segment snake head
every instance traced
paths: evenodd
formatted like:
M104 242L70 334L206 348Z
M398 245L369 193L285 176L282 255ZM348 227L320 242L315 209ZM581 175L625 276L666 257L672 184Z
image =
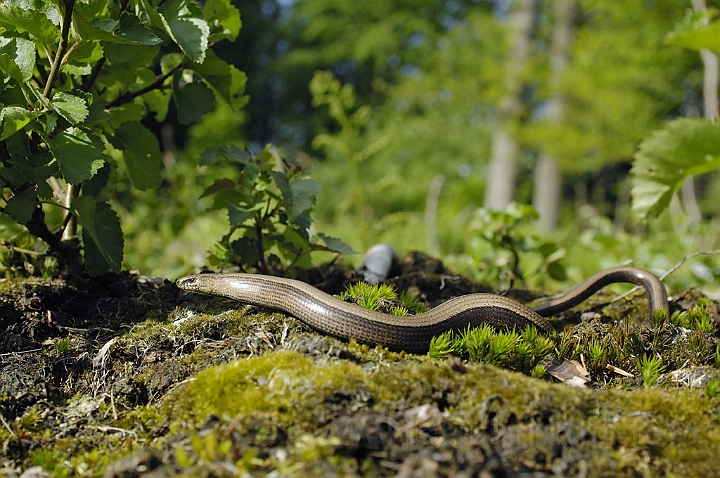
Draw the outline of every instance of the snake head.
M200 279L196 276L184 276L186 277L179 278L176 282L176 286L181 289L189 291L197 291L200 281Z

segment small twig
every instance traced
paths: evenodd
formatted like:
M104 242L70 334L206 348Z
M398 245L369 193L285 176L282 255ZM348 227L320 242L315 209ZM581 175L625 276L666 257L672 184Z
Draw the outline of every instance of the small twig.
M51 71L44 89L43 95L47 98L50 94L54 83L60 72L62 60L64 56L67 47L75 0L65 0L65 9L61 33L61 37L55 59L51 65Z
M664 281L667 277L679 269L684 263L690 259L699 255L715 255L720 254L720 248L715 250L705 251L699 251L691 253L686 255L677 263L667 271L659 277L659 281ZM641 286L636 286L610 301L612 303L619 301L641 289Z
M89 92L92 87L97 79L101 70L106 62L106 57L104 56L99 59L97 63L94 65L90 74L82 85L81 90L85 92Z
M4 426L8 431L11 435L11 436L15 437L17 436L10 427L8 423L5 420L2 414L0 412L0 420Z
M0 247L3 247L9 250L11 250L20 253L30 255L34 257L39 257L45 255L45 253L41 252L34 251L18 247L3 243L0 243Z
M61 61L61 66L65 66L69 60L69 58L73 51L79 46L81 42L80 41L76 41L72 46L68 48L66 52Z
M6 353L4 353L0 354L0 357L11 356L15 355L31 353L38 352L42 351L41 347L36 349L33 349L21 351L17 351Z
M161 88L165 80L181 68L182 64L178 64L165 74L158 76L154 82L145 87L133 92L129 92L117 98L108 105L107 108L113 108L129 102L140 96L153 90Z

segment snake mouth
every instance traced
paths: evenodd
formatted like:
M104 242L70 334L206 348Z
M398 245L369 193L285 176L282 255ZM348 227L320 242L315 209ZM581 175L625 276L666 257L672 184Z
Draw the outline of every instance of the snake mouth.
M197 277L188 276L180 278L176 281L176 285L181 289L190 290L194 289L197 285L199 281Z

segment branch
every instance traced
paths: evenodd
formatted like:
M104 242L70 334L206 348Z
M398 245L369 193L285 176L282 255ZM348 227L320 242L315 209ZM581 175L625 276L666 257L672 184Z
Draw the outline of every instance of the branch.
M129 92L117 98L109 104L106 108L113 108L129 102L140 96L153 90L161 88L165 80L181 68L181 64L178 64L165 74L158 76L154 82L145 87L133 92Z
M53 85L59 74L63 57L67 48L71 23L75 0L65 0L65 9L62 26L61 37L55 59L51 65L51 70L43 94L47 98L51 93Z
M686 255L678 262L666 272L659 277L659 281L664 281L667 277L679 269L684 263L690 259L699 255L716 255L720 254L720 248L715 250L699 251L691 253ZM640 285L635 287L615 298L609 303L612 303L621 300L630 295L641 289Z
M92 87L97 79L101 70L104 65L106 61L106 57L104 55L93 67L91 74L87 78L81 87L82 92L89 92Z

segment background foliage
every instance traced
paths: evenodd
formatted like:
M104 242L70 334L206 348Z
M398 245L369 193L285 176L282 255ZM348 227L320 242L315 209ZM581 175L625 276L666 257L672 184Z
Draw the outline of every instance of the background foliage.
M5 6L3 69L8 76L3 92L3 140L10 146L21 131L35 131L60 166L72 127L87 134L89 151L102 153L79 171L67 166L43 174L89 182L103 174L110 179L100 187L83 186L74 213L109 218L117 214L124 234L124 266L171 278L216 257L228 232L229 216L204 190L224 178L236 178L238 164L197 162L205 150L233 144L257 156L269 142L277 145L277 158L311 175L321 186L314 206L316 229L341 238L359 251L378 241L389 242L402 251L421 249L438 253L458 270L498 283L509 271L529 285L559 286L559 282L576 281L601 268L630 261L657 272L666 271L687 253L717 248L716 126L702 119L702 67L697 48L715 48L713 14L686 14L691 3L679 0L625 4L595 0L578 0L570 63L558 87L550 85L549 48L555 20L550 2L539 2L530 62L522 72L525 112L513 134L522 146L516 203L530 203L533 170L540 154L551 153L558 159L563 174L561 224L555 232L536 229L533 211L516 205L502 214L481 210L493 132L497 125L507 63L512 59L512 1L410 0L358 2L320 0L225 2L166 2L159 6L143 1L120 6L104 2L76 3L77 16L113 28L103 30L88 20L71 29L70 41L79 39L47 104L29 114L22 91L29 74L39 86L59 41L60 7L35 0L45 20L25 29ZM675 191L689 174L708 173L698 179L702 222L666 210ZM705 256L673 279L678 286L702 282L717 288L717 259ZM31 192L5 190L12 219L27 215ZM558 88L567 103L566 115L561 123L547 121L547 101ZM5 220L3 235L32 250L38 246L22 241L23 230ZM60 140L47 137L47 120L60 121ZM100 60L104 63L91 88L78 94ZM159 87L119 104L127 95L152 85L165 75ZM96 124L81 115L111 112ZM31 48L37 51L35 64L24 60ZM56 225L63 216L45 207ZM154 145L150 161L144 161L147 145ZM512 226L512 247L507 246L508 223ZM194 33L184 40L180 25ZM40 104L38 96L28 92L31 103Z

